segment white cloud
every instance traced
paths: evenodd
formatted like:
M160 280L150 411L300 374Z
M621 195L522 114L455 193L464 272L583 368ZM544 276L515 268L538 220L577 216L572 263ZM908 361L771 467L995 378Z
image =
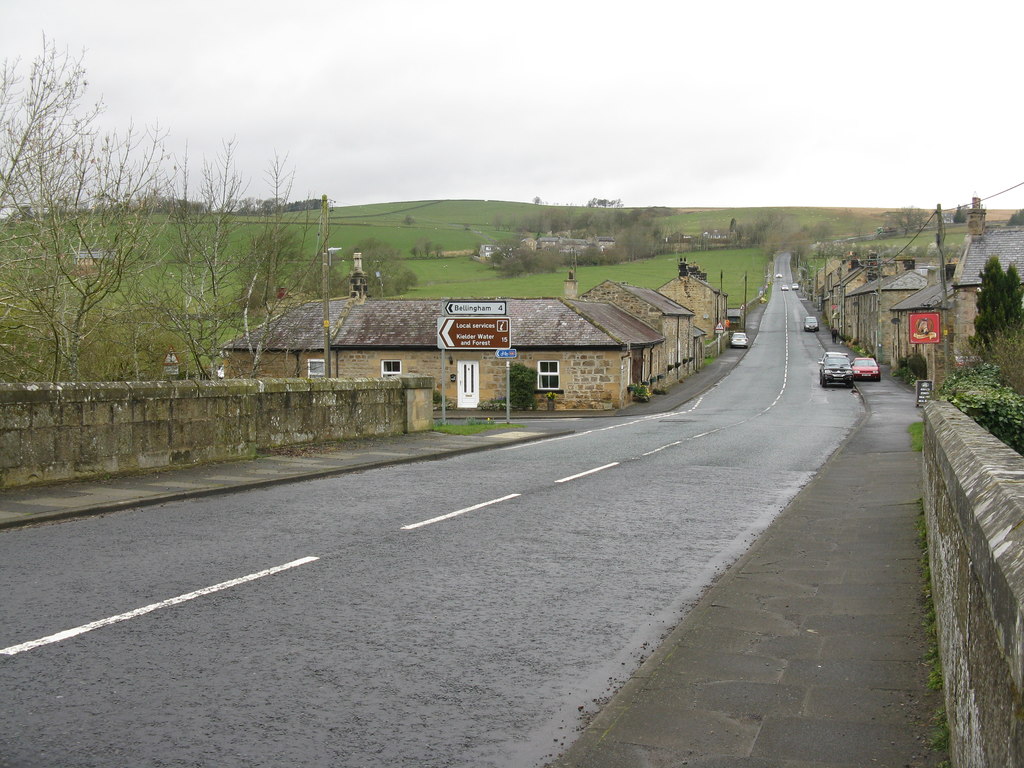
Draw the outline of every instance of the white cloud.
M464 197L582 203L594 196L622 198L626 205L719 206L743 205L950 206L1024 182L1018 147L1016 40L1024 14L1011 0L986 3L983 16L953 2L831 4L804 0L728 0L700 5L656 0L629 4L576 0L481 3L467 0L275 3L182 1L172 6L102 0L37 0L5 8L0 50L28 61L39 52L43 34L73 52L82 50L94 97L103 95L110 127L160 122L178 151L187 140L192 158L215 154L233 138L253 195L263 196L263 173L276 152L287 156L296 173L293 197L328 195L342 204L410 199ZM1024 208L1024 187L987 202L991 208Z

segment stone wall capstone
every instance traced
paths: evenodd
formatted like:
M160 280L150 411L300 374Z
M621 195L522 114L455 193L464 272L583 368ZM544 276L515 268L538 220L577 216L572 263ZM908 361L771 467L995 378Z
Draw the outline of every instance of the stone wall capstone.
M260 450L296 444L430 430L432 426L432 377L403 376L381 379L289 379L51 384L0 384L0 489L254 456Z
M975 768L1001 768L1024 763L1024 528L1024 458L997 439L949 403L934 400L925 406L924 503L933 591L950 735L950 754L954 765Z

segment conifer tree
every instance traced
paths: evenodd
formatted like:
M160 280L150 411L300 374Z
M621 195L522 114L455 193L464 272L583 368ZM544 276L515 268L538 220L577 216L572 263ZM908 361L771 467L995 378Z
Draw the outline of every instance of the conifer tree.
M1004 271L997 256L991 256L981 274L982 282L977 301L978 313L975 322L975 344L986 349L997 336L1013 332L1024 327L1024 287L1021 283L1016 267L1012 264Z

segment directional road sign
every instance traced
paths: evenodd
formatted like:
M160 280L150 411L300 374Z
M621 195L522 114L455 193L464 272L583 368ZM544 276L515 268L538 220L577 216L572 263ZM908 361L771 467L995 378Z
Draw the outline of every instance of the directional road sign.
M495 352L495 356L498 358L517 358L517 351L514 347L509 349L497 349Z
M475 316L486 315L507 315L507 301L458 301L454 300L446 302L444 311L448 315L471 315Z
M437 346L441 349L509 349L511 345L509 317L477 317L439 317L437 323Z

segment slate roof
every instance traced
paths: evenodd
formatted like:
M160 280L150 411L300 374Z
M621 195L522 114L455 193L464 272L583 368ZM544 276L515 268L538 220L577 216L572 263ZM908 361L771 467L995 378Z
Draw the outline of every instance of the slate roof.
M280 317L270 322L270 332L263 346L267 351L284 350L314 349L323 350L323 302L310 302L293 308ZM329 302L329 315L332 329L336 329L338 323L351 301L350 299L336 299ZM225 350L247 351L250 347L245 336L241 335L222 346ZM267 324L262 324L252 335L257 338Z
M682 305L653 289L638 287L623 283L616 283L617 286L652 305L664 315L673 316L693 317L694 313Z
M618 348L626 345L649 346L664 341L664 337L620 308L601 302L570 301L563 299L508 299L507 305L514 347ZM332 338L332 349L379 348L437 348L437 319L443 315L441 300L375 300L350 304L348 299L331 301L331 320L333 328L341 321ZM322 349L323 308L321 302L310 302L292 310L279 321L268 350L291 349ZM225 345L225 349L247 350L243 336Z
M616 306L608 303L564 299L560 301L582 315L621 344L629 343L634 346L650 346L664 341L665 337L638 319ZM565 345L563 340L558 346Z
M1024 279L1024 228L1001 228L999 229L987 229L983 236L972 236L955 274L953 283L958 286L976 286L982 283L981 277L985 264L991 256L997 256L1004 271L1014 263L1018 272Z
M942 306L942 288L941 284L935 284L915 293L891 307L891 311L898 311L920 309L930 309Z
M364 303L354 306L335 337L332 347L343 348L437 347L437 318L442 315L442 302L438 300L369 300Z
M907 270L900 273L869 282L853 290L846 293L846 297L872 293L879 289L883 291L910 290L915 291L926 287L928 282L927 278L912 270Z

